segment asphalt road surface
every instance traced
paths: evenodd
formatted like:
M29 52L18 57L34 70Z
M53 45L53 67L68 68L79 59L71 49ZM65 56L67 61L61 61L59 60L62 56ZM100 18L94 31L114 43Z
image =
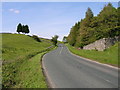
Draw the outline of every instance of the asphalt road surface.
M45 71L46 74L49 82L53 89L54 88L118 88L118 69L117 69L103 65L92 62L88 60L86 60L80 57L78 57L72 54L68 51L67 47L61 44L60 44L58 48L57 49L50 52L46 54L43 58L43 64Z

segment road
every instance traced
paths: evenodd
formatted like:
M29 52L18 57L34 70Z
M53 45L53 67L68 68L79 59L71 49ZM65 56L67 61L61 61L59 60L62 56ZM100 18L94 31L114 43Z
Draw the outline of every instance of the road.
M117 69L100 64L95 63L88 60L86 60L82 58L72 54L68 51L67 47L61 44L57 49L50 52L46 54L43 58L43 66L47 77L50 84L52 88L118 88L118 69Z

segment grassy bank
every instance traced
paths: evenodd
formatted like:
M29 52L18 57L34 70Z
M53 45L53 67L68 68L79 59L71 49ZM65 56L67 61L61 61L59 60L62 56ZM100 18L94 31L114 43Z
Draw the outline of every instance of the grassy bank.
M76 48L69 45L67 45L67 46L71 52L75 54L83 57L88 58L92 60L93 60L103 63L109 64L114 66L118 66L118 43L117 43L113 46L112 46L104 51L100 51L90 50L79 50Z
M2 80L3 87L12 88L45 88L47 87L45 81L45 80L42 73L40 61L40 57L45 53L51 50L46 48L51 46L51 43L45 42L44 41L40 42L35 41L34 39L28 36L19 34L1 34L2 36L2 58L3 62L2 69L3 82Z
M45 77L43 75L40 62L41 58L41 56L45 53L41 53L39 54L38 54L35 56L27 60L25 61L27 62L22 63L19 68L20 68L19 71L19 73L17 73L17 77L14 79L18 80L17 83L18 81L18 85L13 86L16 88L24 87L27 88L47 88L47 86L45 82Z

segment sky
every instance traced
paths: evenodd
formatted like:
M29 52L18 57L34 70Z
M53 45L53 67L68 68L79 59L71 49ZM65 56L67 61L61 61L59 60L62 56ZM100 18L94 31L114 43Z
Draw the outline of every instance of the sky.
M85 17L85 13L88 7L90 7L92 10L95 16L99 13L108 2L2 2L2 31L0 31L1 32L9 32L16 33L16 28L19 23L23 24L21 25L26 25L26 23L29 27L31 36L32 35L37 35L40 37L47 38L51 39L52 36L57 35L59 36L59 40L62 40L63 36L67 36L69 34L70 30L70 29L75 23L79 21ZM118 7L118 3L116 2L112 2L113 6L117 8Z

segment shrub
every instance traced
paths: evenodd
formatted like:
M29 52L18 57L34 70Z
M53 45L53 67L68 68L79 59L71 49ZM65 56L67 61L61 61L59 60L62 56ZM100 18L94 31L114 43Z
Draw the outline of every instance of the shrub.
M38 42L41 42L40 38L38 36L34 35L31 37Z

